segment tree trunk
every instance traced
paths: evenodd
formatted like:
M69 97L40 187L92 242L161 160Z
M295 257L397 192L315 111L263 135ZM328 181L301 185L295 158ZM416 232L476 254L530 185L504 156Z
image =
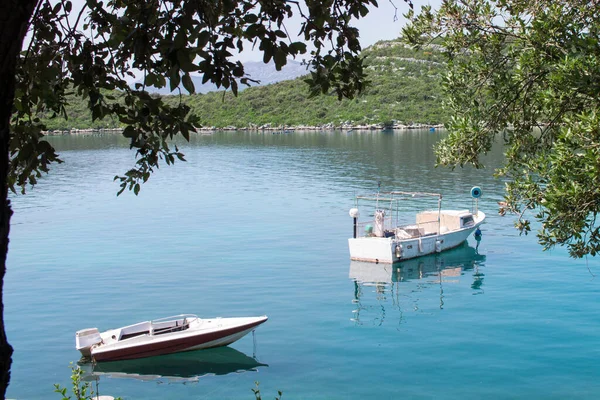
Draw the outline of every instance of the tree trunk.
M6 262L8 250L10 223L12 211L8 197L8 189L7 182L9 163L10 121L12 112L15 90L15 81L17 61L30 20L38 0L0 0L0 393L4 400L10 377L10 369L13 350L7 339L4 324L3 284L6 269Z

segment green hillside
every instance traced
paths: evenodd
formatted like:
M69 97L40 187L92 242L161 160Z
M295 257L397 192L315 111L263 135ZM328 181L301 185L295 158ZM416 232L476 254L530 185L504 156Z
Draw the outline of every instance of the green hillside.
M447 120L441 105L441 75L444 69L440 53L433 49L415 52L396 40L380 42L364 50L370 84L362 95L352 100L339 101L335 95L323 95L308 99L308 88L302 78L268 85L249 88L239 93L237 98L230 93L217 92L184 96L184 100L199 117L203 126L220 128L227 127L241 128L268 124L294 126L306 125L313 126L350 124L358 125L396 122L406 124L440 124ZM70 116L69 121L55 119L46 121L48 129L118 127L116 121L91 121L91 115L85 111L85 103L76 103L67 110ZM167 101L181 101L177 96L166 96Z

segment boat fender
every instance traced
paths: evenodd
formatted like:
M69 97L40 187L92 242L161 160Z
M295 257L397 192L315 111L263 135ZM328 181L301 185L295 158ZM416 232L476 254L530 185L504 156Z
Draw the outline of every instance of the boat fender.
M435 245L435 251L438 253L440 253L442 249L442 245L441 247L442 242L440 240L436 240Z
M482 195L482 191L480 187L476 186L474 186L471 190L471 196L476 199L480 198Z
M395 254L396 258L401 258L402 254L402 246L401 244L397 244L395 248Z
M474 234L475 240L479 242L481 240L482 236L482 231L478 228L477 228Z

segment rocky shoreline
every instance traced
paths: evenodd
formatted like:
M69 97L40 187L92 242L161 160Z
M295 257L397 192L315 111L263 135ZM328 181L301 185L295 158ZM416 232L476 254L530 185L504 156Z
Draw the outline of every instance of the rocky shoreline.
M405 130L426 129L433 130L443 128L443 124L411 124L407 125L398 123L392 125L378 124L353 124L349 123L337 124L329 123L327 124L314 126L306 125L276 125L272 124L258 125L252 125L245 127L228 126L220 128L216 127L201 127L196 130L199 133L207 133L223 131L244 131L259 132L288 133L296 131L334 131L338 130L347 131L353 131L396 130ZM45 135L78 135L108 133L122 133L122 128L88 129L77 129L73 128L68 130L53 130L44 132Z

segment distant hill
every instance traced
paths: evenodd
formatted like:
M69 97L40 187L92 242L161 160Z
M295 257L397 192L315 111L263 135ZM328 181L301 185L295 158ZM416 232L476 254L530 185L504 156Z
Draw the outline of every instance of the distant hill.
M279 71L277 71L273 62L267 64L252 61L244 63L244 69L246 73L251 79L258 80L258 84L252 86L258 86L265 85L287 80L291 80L304 75L308 74L306 66L299 62L292 60L288 60L287 64ZM194 84L196 93L204 94L213 91L223 90L223 88L218 88L213 84L208 82L202 85L202 76L192 75L192 80ZM146 89L151 93L155 93L163 95L168 95L173 94L170 89L169 82L167 78L167 86L159 89L152 87ZM183 87L183 85L179 85L182 93L189 94ZM245 85L239 85L239 92L247 88Z
M247 89L237 97L227 93L212 93L192 95L185 100L200 118L204 126L220 128L229 127L241 128L250 126L277 125L342 126L383 124L387 126L396 125L428 124L432 125L445 123L447 118L441 103L441 79L445 69L441 54L435 45L417 52L397 40L379 42L363 51L370 83L364 93L355 99L338 101L336 95L323 95L308 99L308 87L302 78Z
M336 95L323 95L308 99L308 86L299 75L307 74L305 68L297 62L289 62L289 67L276 74L272 66L263 66L259 63L247 63L246 70L253 77L261 80L262 85L248 88L235 97L229 92L203 92L209 89L197 87L199 94L178 96L165 96L166 101L178 102L183 101L189 105L205 127L227 128L242 128L268 125L277 126L342 126L383 124L387 126L403 124L441 124L446 122L447 116L442 107L441 96L441 79L446 69L439 49L434 45L419 51L414 51L399 40L379 42L363 51L370 83L364 93L354 99L338 101ZM66 121L59 119L46 120L48 129L93 128L118 128L118 122L109 120L93 121L83 102L75 101L67 110L70 119ZM295 77L288 81L285 77Z

